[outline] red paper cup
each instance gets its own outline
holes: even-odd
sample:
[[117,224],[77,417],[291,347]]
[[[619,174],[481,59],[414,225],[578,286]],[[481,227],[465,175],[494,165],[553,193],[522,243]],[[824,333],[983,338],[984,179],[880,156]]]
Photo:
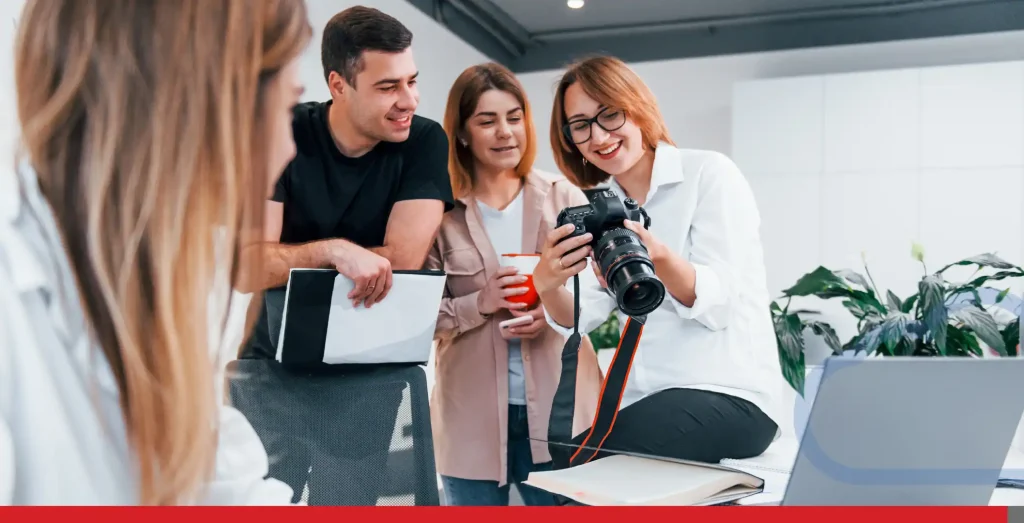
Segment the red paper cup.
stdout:
[[501,261],[502,266],[510,266],[518,269],[517,275],[526,276],[527,281],[513,287],[527,287],[528,291],[525,294],[507,297],[507,301],[515,303],[524,303],[528,308],[533,306],[538,302],[539,297],[534,285],[533,278],[533,272],[540,259],[540,254],[502,254]]

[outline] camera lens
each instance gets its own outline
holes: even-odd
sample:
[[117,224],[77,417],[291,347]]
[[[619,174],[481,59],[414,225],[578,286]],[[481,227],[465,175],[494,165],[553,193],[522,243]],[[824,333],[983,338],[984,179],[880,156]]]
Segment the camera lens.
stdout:
[[624,228],[616,228],[608,231],[599,238],[596,260],[610,290],[616,297],[618,307],[625,315],[636,316],[645,315],[655,310],[664,301],[665,291],[664,285],[655,274],[653,264],[648,255],[646,248],[635,233]]

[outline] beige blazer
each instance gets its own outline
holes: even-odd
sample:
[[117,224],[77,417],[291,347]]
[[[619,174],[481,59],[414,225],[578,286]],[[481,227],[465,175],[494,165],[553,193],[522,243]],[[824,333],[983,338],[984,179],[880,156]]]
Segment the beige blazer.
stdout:
[[[500,259],[487,236],[478,207],[471,197],[461,199],[446,215],[427,261],[428,268],[445,270],[447,282],[435,332],[437,342],[435,383],[431,399],[431,415],[437,468],[440,474],[466,479],[498,481],[503,486],[507,478],[508,348],[499,331],[498,323],[513,316],[505,310],[486,319],[480,315],[476,305],[478,293],[499,267]],[[561,368],[561,351],[566,339],[548,326],[535,338],[521,340],[526,389],[528,421],[533,462],[543,463],[551,460],[546,444],[549,415]],[[524,189],[523,253],[539,252],[561,209],[587,202],[585,195],[566,179],[534,170],[527,178]],[[574,425],[574,435],[589,428],[595,414],[602,378],[596,355],[585,335],[579,356]]]

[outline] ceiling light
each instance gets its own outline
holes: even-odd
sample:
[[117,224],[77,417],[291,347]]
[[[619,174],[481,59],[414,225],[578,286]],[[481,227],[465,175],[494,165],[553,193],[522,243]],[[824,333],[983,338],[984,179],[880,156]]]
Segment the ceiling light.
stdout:
[[572,9],[579,9],[583,7],[584,5],[584,0],[567,0],[567,6]]

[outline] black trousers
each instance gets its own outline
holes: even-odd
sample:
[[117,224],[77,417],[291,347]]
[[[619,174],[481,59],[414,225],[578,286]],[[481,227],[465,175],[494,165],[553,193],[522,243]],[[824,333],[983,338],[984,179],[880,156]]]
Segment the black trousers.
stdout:
[[[753,403],[732,396],[702,390],[675,388],[655,393],[620,410],[612,430],[601,446],[602,451],[594,459],[610,456],[609,451],[628,451],[664,457],[711,463],[716,463],[724,458],[741,459],[757,456],[764,452],[774,439],[778,426]],[[589,434],[589,430],[574,438],[573,445],[581,445]],[[600,441],[591,440],[586,443],[586,447],[597,447]]]

